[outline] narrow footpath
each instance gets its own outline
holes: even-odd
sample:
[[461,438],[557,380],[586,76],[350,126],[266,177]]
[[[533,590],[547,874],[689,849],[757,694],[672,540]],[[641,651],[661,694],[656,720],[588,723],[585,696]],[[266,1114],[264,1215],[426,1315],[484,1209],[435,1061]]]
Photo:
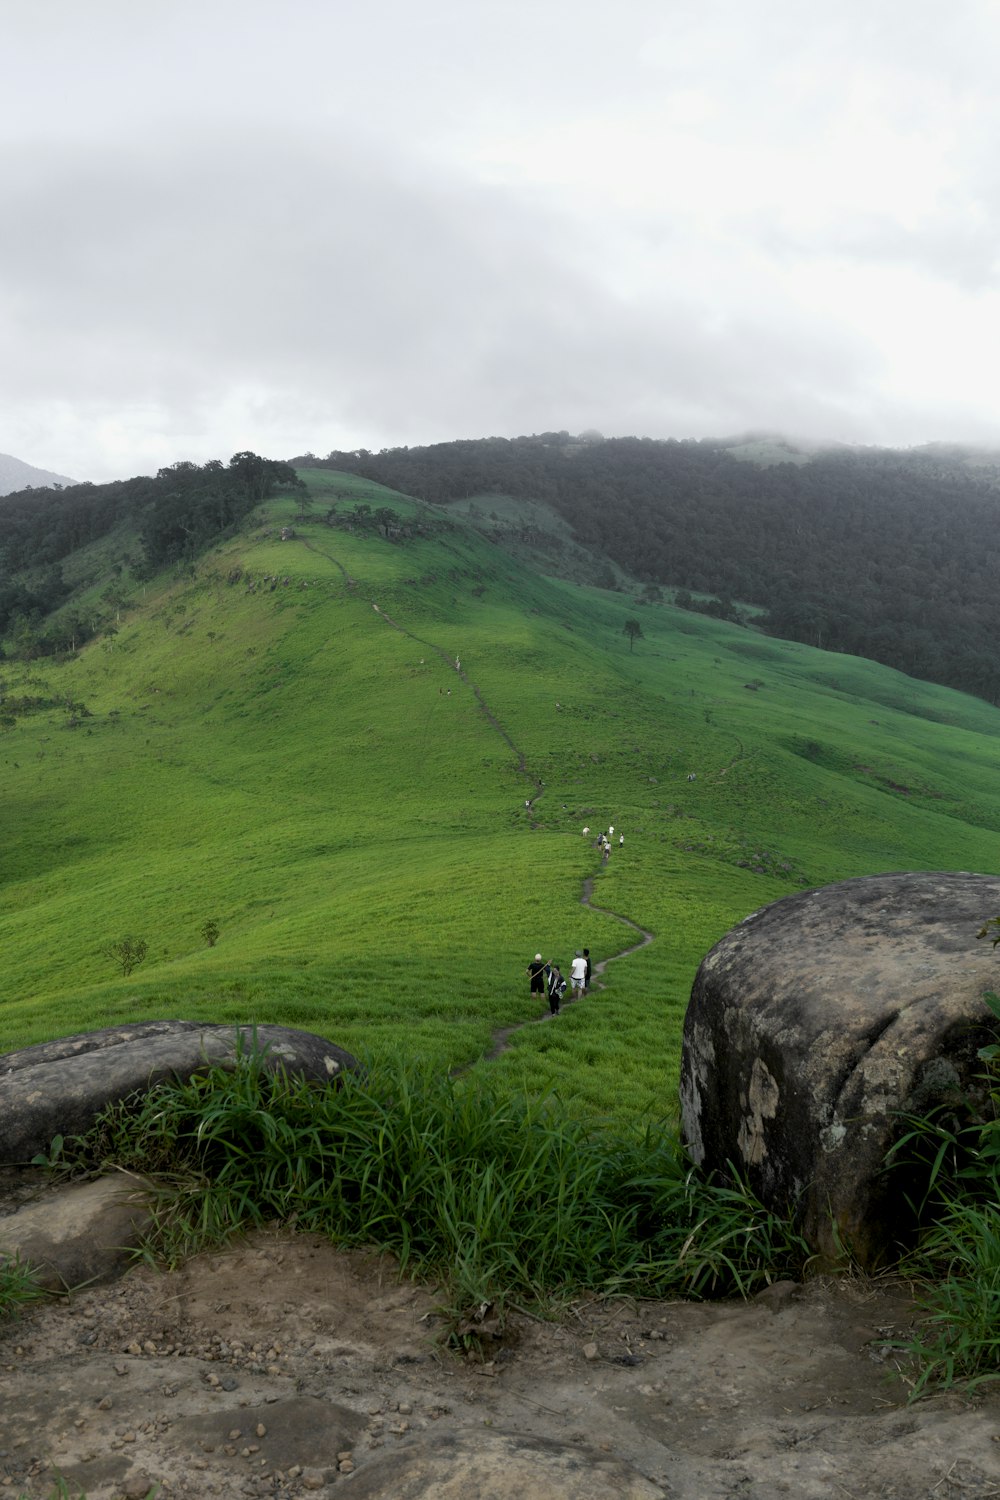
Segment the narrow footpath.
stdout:
[[[528,771],[525,752],[518,747],[507,730],[488,705],[479,688],[462,669],[460,656],[452,657],[439,645],[415,634],[392,617],[372,598],[371,607],[388,626],[426,649],[434,652],[473,694],[481,712],[515,757],[518,771],[534,789],[533,796],[525,802],[531,808],[544,793],[544,783]],[[642,928],[630,918],[604,907],[597,906],[591,901],[595,876],[585,877],[580,903],[585,907],[622,923],[640,935],[639,941],[592,964],[592,977],[602,975],[608,964],[628,956],[653,942],[654,935]],[[552,1020],[551,1014],[547,1012],[540,1016],[495,1030],[488,1050],[478,1060],[492,1061],[509,1049],[511,1037],[524,1028]],[[355,590],[358,582],[350,576],[342,563],[331,554],[300,538],[306,548],[329,561],[340,570],[348,588]],[[459,1076],[475,1064],[471,1062],[452,1069],[452,1076]],[[575,1003],[570,997],[562,1001],[562,1009]],[[593,982],[591,988],[604,989],[603,984]]]
[[[608,964],[630,955],[653,942],[654,936],[629,918],[604,907],[596,906],[591,899],[595,877],[589,875],[584,881],[580,902],[589,909],[617,920],[640,934],[640,940],[592,965],[592,989],[604,989],[604,985],[594,981],[594,977],[604,973]],[[548,1011],[541,1015],[494,1031],[490,1047],[483,1055],[481,1060],[487,1061],[494,1060],[509,1049],[511,1037],[526,1027],[548,1022],[553,1018]],[[562,1010],[576,1003],[568,994],[561,1003]],[[470,1064],[454,1070],[455,1074],[466,1071]]]

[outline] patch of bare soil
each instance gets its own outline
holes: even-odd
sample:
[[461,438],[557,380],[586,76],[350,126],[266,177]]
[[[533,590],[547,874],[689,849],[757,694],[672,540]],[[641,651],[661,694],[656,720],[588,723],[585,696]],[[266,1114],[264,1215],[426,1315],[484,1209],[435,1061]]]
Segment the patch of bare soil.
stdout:
[[522,1496],[577,1496],[571,1465],[619,1475],[604,1493],[769,1500],[776,1496],[961,1500],[1000,1495],[1000,1403],[948,1394],[907,1406],[908,1384],[882,1350],[884,1337],[907,1332],[915,1313],[902,1287],[848,1281],[776,1286],[750,1304],[578,1302],[557,1325],[516,1314],[506,1335],[475,1359],[447,1351],[433,1291],[399,1281],[389,1259],[335,1249],[320,1238],[262,1232],[224,1252],[203,1256],[170,1275],[139,1265],[123,1279],[32,1310],[0,1331],[0,1494],[49,1496],[58,1472],[95,1500],[141,1496],[157,1484],[162,1497],[345,1495],[442,1497],[460,1493],[447,1483],[402,1484],[409,1454],[449,1454],[512,1435],[543,1474],[551,1454],[572,1455],[567,1477],[521,1486]]

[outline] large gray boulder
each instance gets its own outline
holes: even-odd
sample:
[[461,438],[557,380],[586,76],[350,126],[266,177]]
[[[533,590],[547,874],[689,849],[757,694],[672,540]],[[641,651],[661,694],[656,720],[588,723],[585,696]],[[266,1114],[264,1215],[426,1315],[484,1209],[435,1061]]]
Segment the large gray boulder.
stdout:
[[335,1081],[343,1072],[359,1066],[350,1054],[314,1034],[274,1025],[245,1026],[209,1025],[191,1021],[165,1020],[84,1033],[0,1056],[0,1164],[24,1163],[48,1148],[54,1137],[85,1133],[106,1106],[170,1078],[189,1078],[217,1064],[229,1069],[255,1045],[264,1052],[266,1067],[324,1083]]
[[912,1227],[902,1176],[883,1172],[884,1155],[906,1129],[901,1114],[924,1112],[961,1091],[982,1089],[977,1049],[994,1039],[994,1022],[981,996],[1000,985],[1000,955],[976,937],[985,920],[1000,913],[1000,878],[950,873],[898,873],[855,879],[785,898],[748,917],[712,948],[697,972],[684,1026],[681,1077],[682,1128],[690,1153],[703,1168],[724,1174],[731,1162],[766,1205],[794,1209],[803,1235],[824,1261],[836,1262],[843,1246],[870,1270],[886,1260]]

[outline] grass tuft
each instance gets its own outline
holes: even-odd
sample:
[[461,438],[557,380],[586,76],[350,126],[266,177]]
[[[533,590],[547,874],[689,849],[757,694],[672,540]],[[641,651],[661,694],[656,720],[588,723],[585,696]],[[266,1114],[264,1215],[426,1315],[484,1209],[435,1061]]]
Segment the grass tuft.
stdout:
[[6,1258],[0,1250],[0,1319],[13,1316],[30,1304],[44,1298],[47,1294],[44,1288],[39,1286],[33,1268],[16,1258]]

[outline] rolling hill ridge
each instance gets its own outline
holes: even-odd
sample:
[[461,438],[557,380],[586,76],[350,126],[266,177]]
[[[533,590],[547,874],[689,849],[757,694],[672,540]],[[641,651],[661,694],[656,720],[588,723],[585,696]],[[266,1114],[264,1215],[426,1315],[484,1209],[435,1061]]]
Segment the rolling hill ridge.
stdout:
[[[726,621],[539,573],[492,543],[459,514],[332,470],[299,470],[300,488],[285,482],[205,549],[151,572],[127,566],[136,544],[127,522],[62,561],[83,580],[101,623],[85,644],[3,662],[0,755],[5,785],[3,1047],[123,1020],[162,1016],[283,1022],[319,1032],[355,1052],[423,1057],[436,1067],[487,1066],[512,1088],[556,1089],[587,1109],[633,1122],[673,1112],[681,1019],[697,962],[720,935],[750,911],[801,886],[891,868],[988,869],[995,867],[1000,810],[994,771],[1000,714],[988,704],[860,660],[771,639]],[[523,968],[538,948],[564,964],[586,943],[599,961],[631,945],[620,916],[653,934],[653,942],[607,969],[606,988],[553,1023],[538,1024]],[[146,962],[126,976],[105,950],[124,932],[148,941]],[[605,868],[586,835],[613,823],[626,839]],[[501,1058],[481,1064],[498,1029],[525,1023]],[[209,918],[220,928],[212,947],[202,934]]]

